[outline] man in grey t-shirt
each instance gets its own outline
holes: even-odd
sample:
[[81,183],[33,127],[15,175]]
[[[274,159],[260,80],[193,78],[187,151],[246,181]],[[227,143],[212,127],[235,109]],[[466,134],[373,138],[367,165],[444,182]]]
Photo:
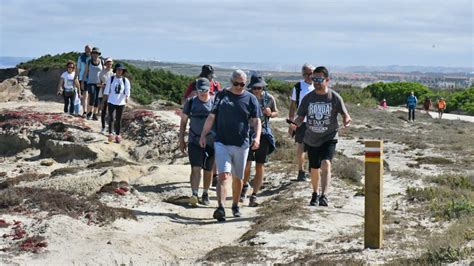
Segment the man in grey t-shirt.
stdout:
[[[325,67],[319,66],[313,72],[313,80],[315,89],[304,97],[298,109],[296,122],[299,126],[307,118],[305,135],[303,141],[307,150],[311,171],[311,180],[313,192],[310,205],[315,207],[319,201],[319,206],[328,206],[328,201],[326,196],[331,180],[331,161],[334,155],[338,134],[338,126],[337,115],[341,114],[343,118],[343,124],[346,128],[351,122],[351,118],[340,95],[327,87],[329,80],[329,75],[328,71]],[[321,195],[318,195],[320,174],[321,169]]]

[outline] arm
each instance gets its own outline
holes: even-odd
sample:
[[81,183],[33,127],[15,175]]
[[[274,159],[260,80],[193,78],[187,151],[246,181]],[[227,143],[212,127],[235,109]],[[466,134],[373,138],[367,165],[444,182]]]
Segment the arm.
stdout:
[[295,122],[298,126],[298,127],[301,126],[302,122],[303,123],[305,117],[303,116],[299,116],[294,120]]
[[251,121],[252,125],[253,123],[253,128],[255,131],[255,137],[251,145],[252,150],[256,150],[259,148],[260,142],[260,138],[262,130],[261,122],[260,118],[252,118]]
[[79,56],[76,63],[77,69],[76,68],[75,78],[79,78],[80,72],[81,64],[80,60],[81,56]]
[[273,96],[269,96],[271,97],[271,101],[268,107],[265,107],[263,110],[264,115],[270,118],[273,118],[277,116],[278,115],[278,111],[276,105],[276,101],[274,97]]
[[188,120],[188,115],[182,113],[181,117],[179,133],[179,144],[181,152],[185,153],[186,149],[185,134],[186,129]]
[[62,93],[62,89],[64,84],[64,80],[61,76],[59,83],[58,84],[57,95],[60,95]]
[[130,99],[131,91],[131,84],[129,79],[124,80],[126,81],[125,87],[126,103],[128,103],[129,97]]
[[89,64],[87,64],[85,70],[83,74],[81,85],[81,90],[82,90],[86,89],[84,87],[84,81],[87,76],[89,72]]
[[76,77],[74,81],[75,85],[75,88],[79,89],[78,92],[79,97],[82,97],[82,93],[80,89],[78,88],[80,88],[80,84],[78,79]]
[[206,147],[206,137],[209,133],[213,125],[215,118],[215,114],[211,113],[207,118],[204,125],[203,129],[201,133],[200,141],[199,142],[201,147],[204,148]]

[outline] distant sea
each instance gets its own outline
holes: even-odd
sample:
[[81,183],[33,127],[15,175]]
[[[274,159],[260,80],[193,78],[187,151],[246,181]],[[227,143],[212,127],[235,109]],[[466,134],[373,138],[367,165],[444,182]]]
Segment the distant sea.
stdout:
[[22,62],[25,62],[30,60],[34,58],[30,57],[16,57],[0,56],[0,69],[16,67],[15,66],[18,64]]

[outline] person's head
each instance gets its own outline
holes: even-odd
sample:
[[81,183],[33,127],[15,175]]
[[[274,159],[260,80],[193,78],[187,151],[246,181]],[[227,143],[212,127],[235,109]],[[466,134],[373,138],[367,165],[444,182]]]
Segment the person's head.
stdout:
[[267,85],[267,84],[265,81],[264,77],[259,74],[255,74],[251,76],[249,85],[248,86],[252,93],[258,96],[260,95]]
[[412,90],[410,93],[411,96],[414,96],[414,92]]
[[111,69],[113,65],[113,61],[112,58],[108,57],[107,57],[104,62],[105,65],[107,69]]
[[71,73],[75,71],[75,63],[73,61],[69,60],[66,64],[66,68],[68,73]]
[[386,102],[386,99],[385,98],[381,101]]
[[101,54],[100,49],[97,47],[93,47],[95,48],[92,48],[91,52],[91,56],[95,59],[99,57]]
[[116,64],[115,64],[113,72],[119,77],[125,75],[126,71],[127,73],[127,68],[122,63],[118,63]]
[[201,77],[197,79],[195,84],[195,88],[198,94],[199,99],[205,101],[209,98],[210,83],[208,79],[204,77]]
[[322,89],[326,88],[329,82],[329,73],[326,67],[322,66],[318,66],[320,67],[315,68],[313,72],[312,79],[314,86],[317,89]]
[[247,76],[245,72],[239,69],[233,71],[231,79],[232,89],[236,89],[237,91],[241,91],[245,89],[245,85],[247,80]]
[[200,72],[199,77],[204,77],[209,79],[211,81],[214,76],[214,70],[212,66],[210,65],[203,65],[201,70],[201,74]]
[[86,45],[84,49],[85,54],[90,55],[91,53],[92,47],[90,45]]
[[306,63],[302,66],[301,72],[302,70],[302,75],[304,79],[307,83],[311,83],[312,82],[311,80],[314,69],[315,69],[313,65]]

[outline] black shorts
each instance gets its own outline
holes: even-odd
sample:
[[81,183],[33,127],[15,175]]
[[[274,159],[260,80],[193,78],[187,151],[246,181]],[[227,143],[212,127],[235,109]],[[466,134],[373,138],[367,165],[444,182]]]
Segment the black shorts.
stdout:
[[298,143],[303,143],[303,140],[305,135],[306,127],[306,123],[302,123],[300,127],[297,127],[295,134],[295,142]]
[[200,167],[206,171],[211,171],[213,167],[214,163],[215,156],[214,148],[208,146],[207,145],[205,149],[202,148],[198,145],[191,142],[192,143],[188,143],[188,155],[190,163],[192,167]]
[[258,149],[256,150],[252,150],[250,146],[248,155],[247,160],[248,161],[254,161],[257,163],[262,164],[268,162],[268,157],[270,146],[270,144],[268,140],[265,136],[261,136],[260,141],[260,145]]
[[306,144],[305,145],[306,150],[308,154],[309,164],[310,168],[318,169],[321,167],[321,163],[323,160],[327,160],[331,161],[335,153],[335,151],[337,140],[331,140],[322,144],[321,146],[317,147],[313,147]]

